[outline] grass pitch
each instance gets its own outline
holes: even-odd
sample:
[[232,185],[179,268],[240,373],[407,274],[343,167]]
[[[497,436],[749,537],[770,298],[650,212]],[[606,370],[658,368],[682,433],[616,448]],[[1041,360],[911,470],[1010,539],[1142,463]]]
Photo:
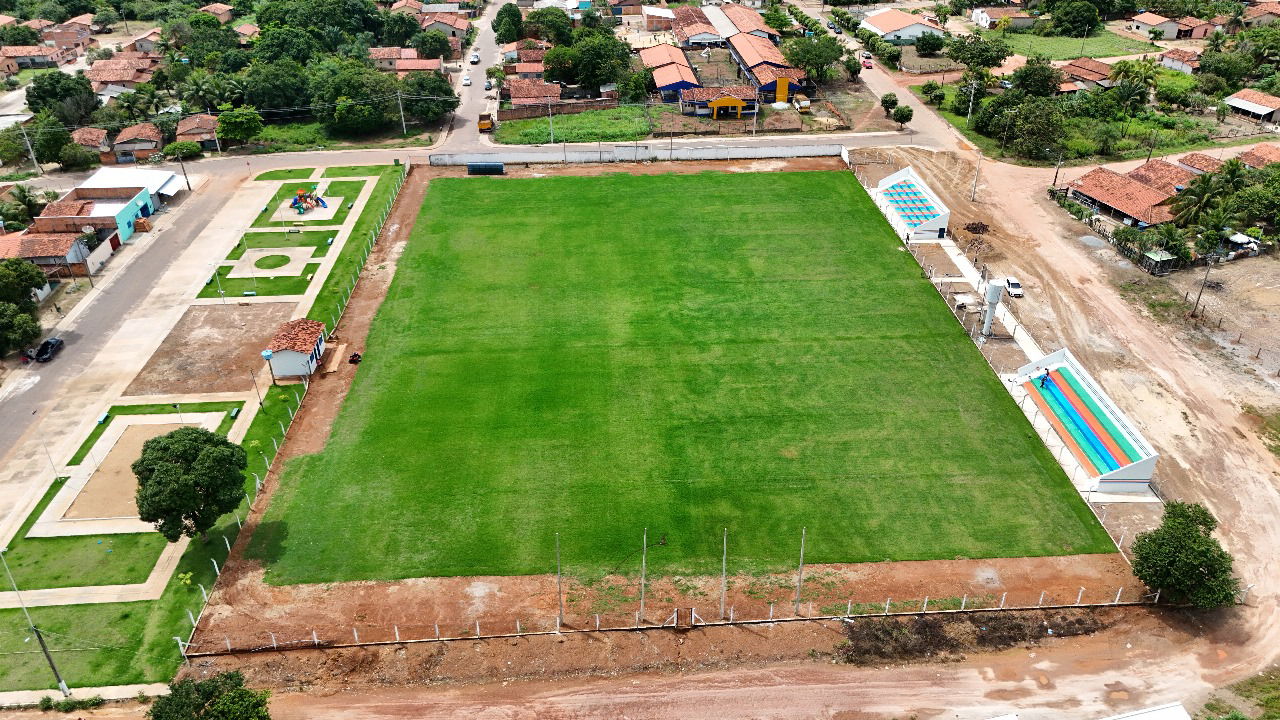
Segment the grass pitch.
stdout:
[[251,547],[276,584],[441,575],[522,574],[552,571],[557,531],[566,568],[584,575],[637,569],[642,528],[667,543],[648,554],[656,572],[719,572],[721,527],[730,531],[730,566],[734,571],[774,569],[795,563],[801,526],[808,526],[807,562],[1041,555],[1114,551],[1106,535],[864,192],[848,173],[770,173],[571,178],[434,180],[392,286],[371,330],[363,362],[324,452],[292,461]]

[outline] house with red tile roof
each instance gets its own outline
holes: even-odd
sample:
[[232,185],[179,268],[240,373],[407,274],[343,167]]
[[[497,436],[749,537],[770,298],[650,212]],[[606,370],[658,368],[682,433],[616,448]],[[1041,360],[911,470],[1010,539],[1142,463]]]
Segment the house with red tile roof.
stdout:
[[146,53],[151,53],[156,52],[162,37],[162,29],[159,27],[154,27],[141,34],[122,47],[124,51],[136,51]]
[[1073,199],[1101,214],[1109,216],[1126,224],[1153,225],[1171,221],[1173,216],[1165,202],[1173,195],[1147,185],[1131,177],[1117,173],[1109,169],[1098,167],[1068,185],[1068,192]]
[[439,30],[447,37],[464,38],[471,26],[471,22],[464,15],[456,13],[445,13],[437,12],[422,15],[420,22],[423,31]]
[[714,45],[723,42],[725,38],[717,31],[701,8],[685,5],[674,7],[673,32],[682,47],[689,47],[699,45]]
[[667,64],[679,64],[689,68],[691,66],[683,52],[671,44],[663,43],[639,50],[638,56],[643,66],[652,70]]
[[513,106],[530,105],[542,105],[560,102],[561,86],[543,81],[514,78],[504,83],[501,93],[509,98]]
[[860,26],[887,41],[913,41],[922,35],[927,34],[943,35],[943,30],[938,24],[920,15],[915,15],[896,8],[885,8],[866,15]]
[[738,32],[758,36],[770,40],[776,44],[781,38],[779,31],[766,24],[761,14],[757,11],[736,3],[722,5],[720,10],[732,23]]
[[1200,65],[1200,52],[1192,49],[1182,48],[1174,48],[1162,52],[1160,56],[1162,66],[1169,69],[1186,74],[1193,74],[1199,71]]
[[71,138],[72,142],[95,152],[102,152],[106,147],[107,130],[94,127],[81,127],[71,132]]
[[1029,28],[1035,23],[1035,17],[1018,7],[978,7],[971,11],[970,19],[981,28],[990,30],[996,28],[1000,20],[1008,17],[1010,29],[1024,29]]
[[1175,39],[1203,39],[1216,30],[1220,29],[1219,25],[1212,21],[1189,16],[1175,20],[1178,27]]
[[146,159],[161,151],[163,138],[159,128],[150,122],[143,122],[125,128],[117,135],[113,144],[111,153],[104,154],[103,162],[121,164],[138,162]]
[[233,18],[234,7],[227,4],[215,2],[199,8],[198,12],[209,14],[216,18],[220,23],[225,24],[230,22]]
[[1170,195],[1178,193],[1192,181],[1196,174],[1177,165],[1160,159],[1152,159],[1137,168],[1126,173],[1127,176],[1148,186]]
[[1068,80],[1079,82],[1087,89],[1095,87],[1110,88],[1113,84],[1110,79],[1111,65],[1091,58],[1082,57],[1073,60],[1059,68]]
[[740,33],[729,37],[729,47],[731,56],[739,66],[740,71],[757,89],[757,97],[764,102],[786,102],[792,94],[800,91],[809,84],[804,72],[789,65],[779,49],[769,40],[755,35]]
[[67,54],[65,50],[54,46],[38,45],[40,46],[7,46],[0,48],[0,56],[12,58],[19,68],[47,68],[56,67],[67,59]]
[[235,27],[234,30],[237,34],[242,45],[246,45],[260,36],[260,27],[251,23],[244,23]]
[[268,343],[267,352],[263,353],[267,357],[274,377],[305,377],[314,373],[324,352],[326,327],[324,323],[304,318],[298,318],[283,323]]
[[369,56],[374,63],[375,68],[382,71],[395,71],[397,61],[404,59],[418,59],[418,54],[415,48],[395,47],[370,47]]
[[175,135],[175,141],[195,142],[204,150],[211,150],[220,148],[217,138],[217,118],[210,114],[201,114],[188,115],[180,119],[177,125]]
[[395,68],[398,77],[402,79],[411,72],[432,72],[443,73],[443,61],[439,58],[433,58],[429,59],[419,58],[403,58],[396,61]]
[[1231,108],[1232,112],[1258,122],[1275,122],[1277,111],[1280,111],[1280,98],[1251,88],[1245,88],[1225,98],[1224,102]]
[[700,116],[708,116],[714,119],[740,119],[744,115],[754,115],[758,110],[758,101],[756,87],[741,85],[740,86],[691,88],[681,91],[679,105],[681,113]]
[[0,14],[0,27],[9,26],[18,24],[18,19],[12,16]]
[[25,230],[0,236],[0,259],[17,258],[25,259],[41,268],[48,277],[84,276],[89,272],[86,263],[91,251],[79,233],[53,233]]
[[1220,169],[1224,161],[1200,152],[1194,152],[1183,156],[1176,161],[1178,165],[1197,175],[1214,172]]
[[1143,12],[1131,18],[1128,26],[1131,31],[1144,35],[1151,36],[1153,32],[1159,33],[1162,38],[1171,40],[1175,38],[1179,26],[1175,20],[1149,12]]
[[158,59],[122,53],[111,58],[95,61],[84,74],[90,81],[95,92],[101,92],[112,87],[124,90],[131,90],[141,83],[150,82],[158,63]]
[[664,102],[678,102],[681,91],[691,88],[700,87],[701,83],[688,65],[676,63],[669,63],[652,70],[654,84]]
[[1237,157],[1247,166],[1256,169],[1260,169],[1274,163],[1280,163],[1280,147],[1271,143],[1259,143]]
[[21,23],[22,26],[29,27],[39,32],[43,31],[46,28],[56,25],[56,23],[43,18],[35,18]]

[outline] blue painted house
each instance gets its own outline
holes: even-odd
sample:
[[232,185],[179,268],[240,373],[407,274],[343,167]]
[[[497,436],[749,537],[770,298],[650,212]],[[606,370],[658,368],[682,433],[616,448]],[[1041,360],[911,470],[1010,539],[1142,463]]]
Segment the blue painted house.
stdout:
[[114,249],[130,241],[138,230],[139,220],[153,216],[159,203],[146,187],[125,187],[99,188],[77,187],[59,200],[48,204],[39,217],[34,219],[32,230],[40,232],[84,233],[86,228],[92,228],[101,241],[108,241]]

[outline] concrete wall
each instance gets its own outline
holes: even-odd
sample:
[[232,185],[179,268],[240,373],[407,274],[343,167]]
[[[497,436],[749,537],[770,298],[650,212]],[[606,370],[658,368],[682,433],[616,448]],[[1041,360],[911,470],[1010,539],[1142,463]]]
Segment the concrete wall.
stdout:
[[570,149],[566,147],[544,146],[544,150],[525,150],[489,153],[437,153],[429,156],[429,163],[434,166],[463,165],[476,162],[528,163],[536,164],[557,163],[594,163],[687,160],[715,160],[842,156],[843,145],[825,144],[783,146],[699,147],[672,146],[665,142],[618,145],[596,149]]
[[589,110],[611,109],[618,106],[618,101],[614,99],[601,99],[588,101],[547,105],[532,105],[518,106],[508,109],[500,109],[497,114],[499,121],[540,117],[546,117],[549,109],[551,115],[575,114]]

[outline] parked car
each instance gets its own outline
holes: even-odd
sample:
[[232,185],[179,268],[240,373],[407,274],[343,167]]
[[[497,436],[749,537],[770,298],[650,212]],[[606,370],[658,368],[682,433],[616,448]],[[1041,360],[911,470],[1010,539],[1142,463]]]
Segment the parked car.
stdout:
[[872,60],[863,58],[862,63],[862,67],[865,69],[869,69],[873,68],[873,64]]
[[1003,89],[1009,90],[1013,88],[1013,83],[1008,80],[999,80],[999,86]]
[[832,21],[827,21],[826,26],[829,29],[834,29],[836,26],[834,22]]
[[1015,298],[1020,298],[1024,296],[1024,291],[1022,286],[1016,278],[1012,277],[1008,277],[1005,281],[1006,290],[1009,296]]
[[864,50],[861,55],[862,58],[867,59],[871,59],[873,56],[871,52],[867,51]]
[[43,341],[36,350],[34,358],[36,362],[49,362],[63,348],[65,343],[61,338],[55,337],[50,337]]
[[486,78],[484,86],[484,90],[488,91],[492,89],[493,85],[493,82],[491,78]]
[[469,74],[465,74],[462,79],[462,86],[471,86],[472,82]]
[[473,52],[469,59],[470,64],[477,65],[482,61],[478,52]]
[[842,29],[838,26],[835,26],[831,28],[831,29],[833,33],[839,35],[843,33]]

